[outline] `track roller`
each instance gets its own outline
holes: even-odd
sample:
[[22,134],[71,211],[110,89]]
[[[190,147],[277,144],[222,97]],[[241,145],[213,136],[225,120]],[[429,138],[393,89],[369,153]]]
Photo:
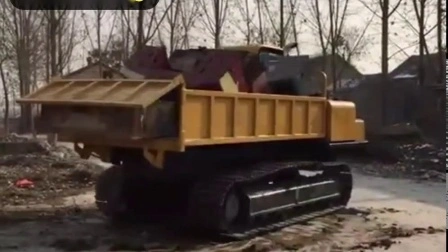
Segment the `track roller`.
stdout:
[[185,187],[184,183],[173,181],[169,182],[151,179],[130,166],[112,166],[101,173],[97,180],[95,188],[95,197],[97,208],[107,217],[112,221],[116,221],[120,222],[125,221],[143,221],[158,222],[162,219],[171,214],[177,216],[186,210],[186,202]]
[[206,179],[197,183],[191,192],[189,206],[189,216],[192,226],[215,231],[236,238],[242,238],[268,231],[321,215],[336,211],[344,207],[350,198],[352,186],[352,178],[349,169],[346,165],[335,163],[320,164],[318,163],[300,162],[298,163],[287,163],[256,166],[252,168],[218,175],[213,179]]
[[106,216],[111,219],[120,219],[126,216],[128,211],[123,191],[124,187],[124,181],[123,168],[120,166],[116,166],[114,165],[101,173],[97,180],[95,187],[95,201],[98,209]]
[[[134,172],[119,166],[113,166],[101,174],[96,185],[96,200],[99,210],[109,217],[120,220],[128,220],[137,216],[151,222],[163,220],[169,222],[176,220],[184,220],[191,228],[227,236],[232,238],[243,239],[296,223],[334,212],[346,206],[350,198],[353,184],[349,167],[340,163],[297,162],[258,164],[252,167],[228,170],[224,173],[205,176],[192,182],[147,180],[138,176],[131,176]],[[125,171],[129,173],[126,177]]]

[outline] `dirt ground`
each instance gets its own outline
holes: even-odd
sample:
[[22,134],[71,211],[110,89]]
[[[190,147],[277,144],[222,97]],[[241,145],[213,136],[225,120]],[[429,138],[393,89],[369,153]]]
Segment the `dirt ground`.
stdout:
[[[158,227],[139,226],[115,228],[110,225],[94,208],[94,195],[90,189],[96,174],[109,165],[96,161],[81,162],[74,156],[63,154],[63,158],[55,150],[43,155],[37,155],[33,159],[29,157],[22,157],[15,159],[21,164],[16,172],[7,173],[8,178],[2,180],[2,170],[12,169],[0,159],[0,190],[26,191],[28,196],[16,196],[23,193],[15,193],[13,199],[8,198],[12,194],[0,194],[2,205],[0,213],[0,251],[46,251],[221,251],[261,251],[386,251],[446,251],[445,224],[441,221],[446,214],[445,205],[445,183],[441,182],[440,176],[424,176],[420,180],[415,173],[411,177],[405,168],[403,175],[384,178],[391,169],[395,174],[399,173],[390,164],[353,161],[355,188],[348,209],[340,213],[316,219],[308,223],[295,225],[252,239],[244,241],[225,243],[201,239],[178,233],[173,230],[162,230]],[[15,180],[26,178],[34,182],[34,188],[17,188],[14,184]],[[79,180],[70,176],[75,169],[86,170],[88,174]],[[69,161],[77,161],[69,167],[59,168],[46,165]],[[40,170],[42,180],[36,179],[36,174],[29,170]],[[73,153],[67,148],[63,148],[65,153]],[[425,169],[414,164],[415,169],[421,170]],[[65,182],[66,188],[57,184]],[[35,160],[44,157],[45,162]]]
[[89,192],[78,196],[66,197],[64,209],[52,206],[45,208],[43,204],[33,212],[28,207],[26,215],[24,211],[9,209],[0,222],[0,251],[151,251],[233,251],[237,252],[258,251],[386,251],[408,252],[413,251],[446,251],[445,236],[445,224],[441,221],[445,215],[443,191],[446,185],[439,183],[417,183],[407,180],[379,178],[356,174],[356,185],[349,209],[338,214],[319,218],[305,224],[295,225],[283,229],[251,240],[227,243],[219,243],[179,234],[171,230],[162,230],[157,227],[127,227],[115,228],[109,225],[93,208],[93,193]]
[[431,143],[424,141],[416,136],[408,136],[395,139],[388,139],[372,140],[370,144],[359,155],[346,157],[348,162],[360,172],[369,175],[390,178],[400,178],[411,179],[421,181],[432,181],[445,182],[446,178],[445,154],[446,152],[445,147],[435,145]]
[[14,144],[22,142],[27,148],[23,151],[16,147],[16,151],[12,154],[0,155],[0,205],[26,205],[44,203],[49,204],[52,200],[57,201],[66,196],[75,195],[86,190],[91,190],[95,179],[104,168],[94,163],[80,159],[74,150],[62,145],[56,147],[52,147],[43,141],[30,141],[25,138],[12,135],[5,139],[1,139],[4,145],[10,143]]

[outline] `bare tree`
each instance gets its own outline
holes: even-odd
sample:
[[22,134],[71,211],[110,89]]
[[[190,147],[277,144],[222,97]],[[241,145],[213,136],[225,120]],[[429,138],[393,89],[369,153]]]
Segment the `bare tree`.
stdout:
[[[25,10],[19,10],[14,7],[7,0],[0,2],[0,23],[4,24],[6,38],[3,42],[10,46],[12,55],[16,60],[12,61],[14,64],[12,68],[17,71],[20,95],[22,96],[29,93],[33,84],[33,76],[36,76],[36,72],[42,64],[43,49],[45,34],[42,30],[44,26],[44,22],[43,14],[40,12]],[[30,105],[21,105],[21,117],[20,130],[23,132],[28,131],[32,125],[32,110]]]
[[288,0],[285,2],[282,0],[279,4],[276,2],[269,2],[265,0],[246,0],[242,1],[235,1],[232,6],[238,12],[230,21],[244,36],[246,45],[254,42],[263,44],[268,43],[277,45],[283,47],[287,41],[292,39],[297,42],[301,23],[296,22],[297,11],[299,2],[298,0]]
[[[356,58],[362,57],[367,50],[367,48],[370,44],[370,37],[366,35],[367,32],[372,23],[373,23],[374,15],[371,15],[370,17],[364,25],[360,27],[347,27],[343,30],[342,30],[340,39],[336,48],[336,54],[340,56],[347,62],[350,63]],[[340,68],[337,74],[338,80],[341,75],[344,68]]]
[[[144,10],[141,8],[139,8],[137,16],[137,26],[136,45],[136,49],[139,50],[145,45],[144,36],[143,21],[144,23]],[[155,18],[155,11],[151,12],[153,13],[151,21],[155,19],[152,18]],[[128,29],[130,30],[129,26]],[[156,31],[158,30],[157,28]]]
[[177,0],[181,2],[180,13],[180,17],[182,29],[182,36],[181,47],[184,48],[189,48],[190,46],[190,33],[192,29],[196,24],[196,20],[199,18],[200,14],[200,8],[199,1],[201,0]]
[[4,55],[0,60],[0,80],[2,81],[2,85],[4,98],[4,107],[3,122],[4,132],[5,134],[9,134],[9,112],[10,108],[9,103],[9,94],[8,81],[6,77],[4,64],[7,60],[7,57],[6,59]]
[[78,15],[78,11],[60,10],[46,10],[44,14],[46,26],[46,44],[45,53],[46,75],[47,82],[51,76],[62,75],[69,65],[73,57],[75,47],[85,40],[84,36],[80,36],[81,33],[76,23]]
[[[145,10],[141,9],[137,11],[129,11],[121,10],[121,17],[122,18],[133,43],[133,49],[136,50],[140,49],[156,36],[163,21],[166,17],[172,6],[175,0],[166,0],[170,3],[162,8],[165,10],[160,11],[160,5],[157,6],[150,10]],[[144,18],[148,16],[148,21]],[[146,30],[144,29],[146,26]]]
[[[46,60],[46,78],[49,83],[51,77],[54,77],[58,75],[62,75],[62,66],[60,66],[62,56],[61,49],[58,50],[57,46],[60,41],[61,36],[58,32],[62,21],[67,14],[67,10],[57,11],[59,10],[48,10],[44,12],[47,29],[46,34],[46,46],[45,50]],[[57,138],[56,134],[50,134],[46,136],[48,141],[52,146],[56,145]],[[31,124],[33,135],[35,138],[35,129],[34,116],[32,117]],[[33,74],[33,82],[36,82],[37,76]],[[34,105],[30,105],[33,107],[31,109],[33,110]],[[59,52],[60,57],[57,56]]]
[[381,36],[381,70],[384,80],[386,79],[389,72],[388,61],[389,63],[389,22],[390,18],[400,5],[402,0],[398,0],[394,5],[391,5],[390,0],[378,0],[381,10],[381,25],[382,29]]
[[[96,61],[100,62],[99,66],[99,78],[103,77],[102,76],[102,65],[104,62],[103,58],[105,57],[104,52],[108,46],[111,40],[113,31],[114,31],[115,25],[116,16],[114,14],[111,18],[113,18],[112,23],[110,30],[109,35],[106,39],[105,46],[103,43],[102,29],[101,29],[103,22],[104,17],[109,13],[103,10],[95,10],[93,16],[89,15],[85,12],[82,13],[82,16],[84,23],[86,34],[90,43],[91,49],[89,52],[90,57],[96,59]],[[90,24],[92,23],[96,24],[94,26],[95,34],[93,35],[90,31],[91,29]],[[108,15],[109,19],[110,15]]]
[[[323,66],[326,66],[326,61],[328,53],[329,40],[326,23],[324,21],[327,17],[323,13],[322,8],[320,4],[321,2],[317,0],[312,0],[314,1],[307,2],[307,7],[309,14],[310,12],[310,17],[306,19],[305,23],[306,23],[309,28],[315,33],[318,39],[321,50],[321,53],[324,59]],[[301,10],[300,12],[303,16],[307,16]]]
[[252,1],[248,0],[241,1],[236,1],[231,3],[233,3],[232,7],[237,11],[237,15],[229,20],[233,25],[237,29],[244,35],[244,40],[247,45],[253,43],[254,34],[256,26],[254,22],[256,15],[256,10],[253,9],[253,4],[257,4]]
[[332,73],[331,73],[333,84],[333,90],[336,90],[337,86],[336,57],[337,48],[342,45],[342,33],[346,20],[347,15],[346,15],[349,4],[349,0],[342,1],[336,0],[328,0],[329,7],[330,29],[330,37],[331,59],[331,69]]
[[[97,10],[95,14],[96,14],[96,29],[97,49],[99,53],[98,56],[98,61],[100,62],[99,67],[99,75],[100,79],[102,75],[102,66],[103,62],[102,58],[103,52],[102,54],[101,28],[102,24],[101,23],[102,19],[104,16],[105,12],[102,10]],[[114,26],[112,26],[111,31],[112,32]]]
[[285,29],[284,14],[284,0],[280,0],[280,20],[280,28],[279,41],[279,45],[280,47],[284,47],[285,45]]
[[437,36],[436,31],[438,22],[432,22],[438,20],[433,17],[437,14],[437,7],[436,0],[414,0],[410,1],[411,6],[408,9],[408,2],[403,2],[403,8],[397,12],[403,23],[406,30],[411,32],[411,37],[416,37],[419,39],[410,43],[418,45],[419,63],[418,69],[419,83],[422,84],[426,81],[425,64],[425,55],[428,55],[430,52],[428,44],[428,41],[435,41]]
[[58,71],[57,70],[57,46],[56,48],[57,40],[57,30],[60,23],[62,19],[66,12],[65,9],[57,18],[56,15],[56,11],[54,10],[49,10],[48,13],[48,24],[49,28],[48,41],[48,47],[50,55],[50,71],[51,76],[56,76]]
[[[43,11],[44,16],[45,28],[45,76],[46,81],[49,82],[52,77],[64,75],[64,71],[69,65],[73,55],[75,46],[84,40],[78,35],[78,31],[75,23],[77,12],[66,10],[49,10]],[[51,134],[47,136],[49,144],[55,145],[57,140],[56,134]],[[35,85],[40,78],[35,72],[33,76],[33,82]],[[34,133],[34,120],[32,120],[33,135]],[[32,61],[36,63],[37,59]],[[33,88],[37,88],[36,84]]]
[[254,0],[256,1],[257,9],[256,7],[257,11],[258,27],[260,41],[258,41],[262,44],[264,44],[265,43],[264,38],[263,20],[262,15],[262,0]]
[[221,38],[223,31],[224,25],[226,21],[228,13],[229,7],[229,0],[215,0],[211,1],[205,0],[197,0],[201,8],[201,18],[200,20],[203,24],[206,31],[212,36],[214,43],[214,48],[219,48],[221,45]]
[[172,2],[165,2],[165,8],[169,10],[168,11],[166,17],[166,22],[168,25],[169,49],[169,53],[172,53],[179,45],[181,41],[181,29],[182,27],[180,22],[179,22],[181,18],[181,10],[183,2],[181,1],[174,1]]
[[[117,62],[116,63],[115,55],[112,48],[116,47],[117,39],[117,35],[115,34],[115,30],[117,22],[119,16],[109,11],[97,10],[90,16],[85,13],[82,14],[83,19],[86,33],[88,39],[90,43],[89,58],[90,63],[97,62],[102,62],[99,65],[99,75],[100,79],[103,75],[102,72],[103,64],[110,66],[115,66]],[[110,29],[104,32],[101,28],[106,21],[110,25]],[[92,23],[90,20],[95,20],[94,25],[95,34],[90,34],[91,27],[88,25]]]
[[[0,42],[0,76],[2,84],[4,99],[4,107],[3,122],[4,132],[5,134],[9,134],[9,109],[10,111],[9,92],[8,81],[6,77],[5,68],[5,63],[11,59],[10,49],[6,43]],[[3,41],[7,40],[6,34],[5,32],[5,28],[1,22],[0,24],[0,39]]]
[[443,24],[446,22],[442,21],[446,18],[446,9],[444,9],[446,5],[446,1],[441,0],[437,0],[437,51],[439,55],[438,59],[439,69],[440,69],[438,78],[438,82],[441,84],[444,78],[443,68],[444,64],[444,54],[443,43],[443,39],[446,35],[446,33],[444,37],[443,32]]
[[377,17],[381,19],[381,71],[384,79],[386,79],[389,73],[389,64],[388,66],[390,56],[389,53],[389,29],[390,19],[392,15],[396,12],[403,0],[396,0],[393,2],[390,0],[376,0],[372,4],[380,8],[379,14],[376,9],[367,2],[363,0],[359,1],[372,13]]
[[[419,82],[422,86],[425,81],[425,50],[428,55],[429,53],[428,46],[426,40],[426,18],[425,16],[426,12],[426,8],[431,0],[412,0],[413,7],[415,12],[415,15],[417,19],[418,26],[417,31],[418,29],[419,47],[419,65],[418,63]],[[436,25],[433,27],[437,27],[437,23]]]
[[[305,18],[305,23],[316,35],[321,51],[323,60],[322,64],[323,70],[327,72],[328,58],[330,59],[329,69],[330,73],[329,76],[333,86],[333,90],[337,89],[340,83],[339,77],[342,70],[336,70],[339,68],[336,61],[338,55],[349,61],[354,57],[360,54],[365,48],[367,43],[366,38],[366,32],[373,20],[373,16],[369,18],[365,24],[354,26],[348,26],[347,21],[349,14],[348,10],[351,2],[350,0],[328,0],[326,5],[322,5],[323,1],[314,0],[306,3],[306,8],[309,13],[309,18]],[[300,11],[302,15],[306,16],[305,12]]]
[[[120,15],[118,27],[119,33],[118,31],[119,37],[119,46],[121,47],[122,51],[121,59],[119,60],[126,59],[130,56],[131,50],[131,34],[124,19]],[[125,15],[129,16],[130,14],[130,10],[125,10]],[[118,16],[118,13],[114,14]]]
[[292,21],[293,32],[294,40],[297,44],[297,54],[300,55],[300,44],[299,35],[301,32],[303,22],[299,18],[299,22],[297,22],[297,19],[298,11],[297,11],[300,7],[299,3],[295,0],[289,0],[289,7],[291,11]]
[[275,42],[278,46],[283,47],[289,39],[291,35],[294,35],[294,29],[297,24],[295,23],[299,1],[297,0],[289,0],[285,3],[284,1],[280,1],[278,5],[273,4],[266,0],[262,0],[263,13],[264,19],[267,24],[264,25],[264,29],[263,34],[265,38],[270,37],[265,35],[269,33],[268,30],[272,30],[271,31],[272,36],[276,37]]

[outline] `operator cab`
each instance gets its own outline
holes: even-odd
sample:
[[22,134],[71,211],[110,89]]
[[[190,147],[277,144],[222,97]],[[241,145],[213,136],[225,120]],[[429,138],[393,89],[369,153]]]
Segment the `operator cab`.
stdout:
[[290,95],[307,95],[306,89],[305,76],[306,67],[309,59],[309,56],[288,56],[291,50],[297,47],[297,43],[292,43],[287,45],[282,49],[277,47],[261,46],[258,53],[259,62],[261,63],[264,70],[262,74],[266,75],[267,85],[271,94]]
[[309,63],[309,56],[291,56],[290,51],[297,47],[297,43],[290,43],[283,48],[266,45],[251,45],[224,47],[223,50],[240,51],[244,51],[248,53],[244,62],[244,76],[247,82],[252,84],[251,88],[252,92],[259,93],[264,93],[285,95],[304,96],[319,96],[323,95],[322,87],[316,83],[310,83],[307,76]]

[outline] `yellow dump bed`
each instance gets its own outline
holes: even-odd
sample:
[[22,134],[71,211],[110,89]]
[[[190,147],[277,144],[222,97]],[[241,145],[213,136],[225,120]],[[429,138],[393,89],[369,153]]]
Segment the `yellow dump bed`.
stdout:
[[363,121],[357,120],[354,105],[348,102],[330,102],[324,97],[305,97],[244,93],[230,93],[211,91],[186,90],[183,78],[180,76],[172,80],[58,80],[22,98],[18,102],[24,104],[40,104],[41,108],[42,133],[51,132],[58,133],[60,140],[91,145],[134,147],[160,150],[183,151],[190,146],[298,139],[327,138],[333,141],[343,141],[364,139]]
[[162,96],[183,83],[172,80],[127,80],[93,79],[91,80],[60,80],[54,81],[38,90],[18,100],[18,103],[33,103],[46,105],[69,106],[90,106],[113,107],[125,107],[136,108],[145,107],[155,102]]

